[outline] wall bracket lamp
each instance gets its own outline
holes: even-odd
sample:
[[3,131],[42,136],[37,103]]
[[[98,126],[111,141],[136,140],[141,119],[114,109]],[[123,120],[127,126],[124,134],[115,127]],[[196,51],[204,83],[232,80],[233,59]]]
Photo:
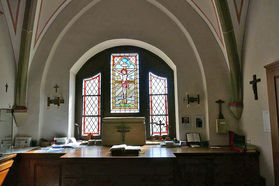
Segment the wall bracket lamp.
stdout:
[[[49,110],[51,104],[57,105],[57,108],[60,109],[60,105],[63,104],[64,104],[64,100],[60,94],[58,96],[55,96],[52,100],[50,96],[47,97],[47,106]],[[57,84],[56,84],[54,88],[55,88],[56,94],[57,95],[57,91],[59,87]]]
[[184,97],[184,101],[187,105],[188,106],[192,103],[198,102],[196,103],[199,104],[200,104],[200,97],[198,93],[196,97],[192,96],[191,96],[187,93],[186,92],[186,97]]

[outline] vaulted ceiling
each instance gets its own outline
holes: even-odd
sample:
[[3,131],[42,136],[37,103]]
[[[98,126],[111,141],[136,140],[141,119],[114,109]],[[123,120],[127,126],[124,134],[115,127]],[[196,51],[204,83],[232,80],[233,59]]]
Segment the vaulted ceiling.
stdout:
[[[30,49],[31,59],[35,52],[37,47],[40,43],[40,41],[43,36],[55,19],[72,0],[38,0],[36,10],[36,14],[34,20],[33,32],[31,48]],[[24,13],[25,8],[26,0],[1,0],[2,8],[0,11],[0,16],[4,15],[9,26],[10,34],[13,46],[16,60],[18,59],[20,44],[20,38]],[[226,53],[225,49],[225,45],[221,27],[219,17],[214,0],[186,0],[204,20],[207,24],[211,30],[224,54]],[[245,26],[246,16],[248,8],[249,1],[239,0],[232,0],[228,2],[231,15],[239,53],[241,54],[242,42]]]

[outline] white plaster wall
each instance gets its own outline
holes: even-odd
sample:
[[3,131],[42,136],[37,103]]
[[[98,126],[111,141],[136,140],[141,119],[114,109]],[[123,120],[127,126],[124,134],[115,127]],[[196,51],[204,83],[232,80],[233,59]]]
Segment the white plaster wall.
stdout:
[[[219,99],[223,99],[226,103],[223,107],[223,112],[224,116],[227,120],[230,126],[230,130],[237,131],[238,129],[238,122],[234,118],[229,110],[227,103],[230,101],[230,87],[228,75],[228,67],[221,49],[218,45],[217,42],[209,28],[207,24],[185,1],[181,0],[176,3],[172,3],[168,1],[162,2],[162,4],[179,19],[183,25],[187,29],[191,36],[193,40],[198,52],[201,59],[203,69],[205,78],[206,86],[204,90],[207,96],[202,98],[208,106],[204,106],[206,107],[205,113],[208,114],[207,123],[208,131],[208,138],[210,141],[210,145],[228,145],[228,135],[216,134],[216,119],[218,116],[218,107],[215,101]],[[190,107],[188,110],[185,105],[180,109],[180,114],[188,113],[192,115],[199,115],[199,107]],[[197,76],[194,76],[187,79],[187,81],[190,81]],[[184,96],[179,96],[180,102],[182,102],[182,97]],[[189,88],[190,89],[196,86],[192,84]],[[186,94],[182,90],[181,94]],[[183,125],[181,127],[183,130]],[[183,133],[184,136],[184,132],[182,129]]]
[[1,140],[7,138],[11,138],[12,136],[12,130],[13,120],[11,112],[11,110],[7,110],[1,109],[0,112],[0,142],[1,144]]
[[[14,98],[15,70],[15,60],[12,46],[11,42],[7,23],[5,17],[5,15],[1,15],[0,18],[0,70],[0,108],[12,108],[12,107],[14,103]],[[7,93],[5,90],[5,84],[7,83],[9,87]]]
[[[260,163],[261,175],[266,178],[267,186],[271,186],[274,185],[273,161],[272,155],[271,136],[271,132],[264,132],[262,113],[262,111],[269,109],[268,102],[267,87],[266,72],[264,66],[271,63],[279,60],[279,26],[278,22],[279,12],[279,1],[275,0],[271,0],[267,1],[250,1],[250,5],[248,15],[246,35],[245,39],[243,60],[244,66],[244,109],[241,121],[240,126],[246,136],[250,142],[256,145],[260,148]],[[256,74],[258,78],[261,78],[261,82],[258,85],[258,91],[259,99],[258,101],[254,100],[254,95],[251,86],[249,83],[252,79],[253,74]]]
[[[35,54],[30,68],[28,84],[28,115],[25,121],[22,122],[18,130],[18,134],[23,135],[31,135],[37,139],[41,137],[48,138],[58,135],[67,135],[68,127],[68,110],[70,69],[83,54],[91,48],[102,42],[112,39],[119,39],[123,38],[139,40],[148,43],[164,52],[175,64],[177,69],[178,89],[179,116],[186,114],[209,116],[205,119],[207,123],[205,128],[199,131],[204,139],[210,139],[211,144],[228,144],[228,137],[225,135],[216,135],[215,130],[215,120],[218,115],[218,108],[215,102],[218,99],[223,99],[228,102],[230,96],[229,92],[228,69],[222,52],[218,44],[208,26],[186,1],[182,0],[177,0],[176,4],[168,1],[158,3],[154,0],[146,1],[118,1],[91,1],[98,3],[89,9],[70,26],[68,30],[62,31],[66,25],[89,1],[72,1],[57,17],[44,36]],[[48,93],[54,93],[53,87],[56,83],[61,87],[60,91],[65,100],[65,104],[58,110],[53,107],[49,110],[46,109],[46,97]],[[194,92],[199,92],[201,96],[201,105],[198,107],[191,107],[187,109],[183,101],[186,91],[190,93]],[[224,112],[225,117],[229,120],[232,130],[237,130],[237,123],[232,117],[227,107],[225,107]],[[181,126],[180,136],[183,140],[186,130]],[[190,41],[186,33],[188,32],[194,40]],[[52,45],[56,42],[56,47],[52,49]],[[62,37],[57,39],[61,31]]]
[[224,54],[226,55],[226,49],[224,44],[224,40],[220,23],[218,16],[217,9],[215,4],[213,0],[187,0],[188,3],[192,6],[208,25],[214,35],[220,46]]
[[[8,26],[5,17],[5,15],[1,15],[0,18],[0,73],[0,109],[3,109],[8,108],[8,109],[12,108],[12,107],[14,103],[14,95],[15,73],[15,61],[14,57],[13,50],[9,34]],[[12,120],[8,118],[8,114],[6,114],[6,110],[0,110],[0,116],[1,114],[0,121],[0,138],[11,137],[12,133]],[[5,88],[6,82],[8,85],[8,91],[6,92]],[[0,4],[0,10],[2,10],[1,3]]]

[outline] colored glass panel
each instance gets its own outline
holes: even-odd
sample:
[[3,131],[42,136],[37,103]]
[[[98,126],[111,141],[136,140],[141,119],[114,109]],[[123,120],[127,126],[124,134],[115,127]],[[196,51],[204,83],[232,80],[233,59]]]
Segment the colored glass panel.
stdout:
[[101,115],[100,111],[101,105],[101,73],[98,74],[90,78],[86,79],[83,80],[82,99],[83,110],[82,113],[82,135],[85,136],[89,134],[96,136],[100,135],[101,125],[100,126],[101,120]]
[[[154,74],[150,72],[149,75],[149,96],[150,104],[149,102],[150,112],[150,134],[151,136],[158,135],[168,135],[168,128],[169,124],[168,113],[168,99],[167,82],[167,78],[161,77]],[[160,124],[162,125],[157,125]]]
[[120,53],[122,54],[112,54],[111,57],[111,113],[132,113],[139,112],[139,59],[138,54],[134,53],[126,54]]

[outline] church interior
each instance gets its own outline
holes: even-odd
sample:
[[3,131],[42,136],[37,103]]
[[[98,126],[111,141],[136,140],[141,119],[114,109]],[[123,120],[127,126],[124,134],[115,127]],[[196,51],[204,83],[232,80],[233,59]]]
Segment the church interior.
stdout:
[[272,186],[279,185],[279,164],[278,93],[277,89],[279,73],[279,1],[275,0],[258,1],[250,0],[75,0],[0,0],[0,185],[197,185],[261,185]]

